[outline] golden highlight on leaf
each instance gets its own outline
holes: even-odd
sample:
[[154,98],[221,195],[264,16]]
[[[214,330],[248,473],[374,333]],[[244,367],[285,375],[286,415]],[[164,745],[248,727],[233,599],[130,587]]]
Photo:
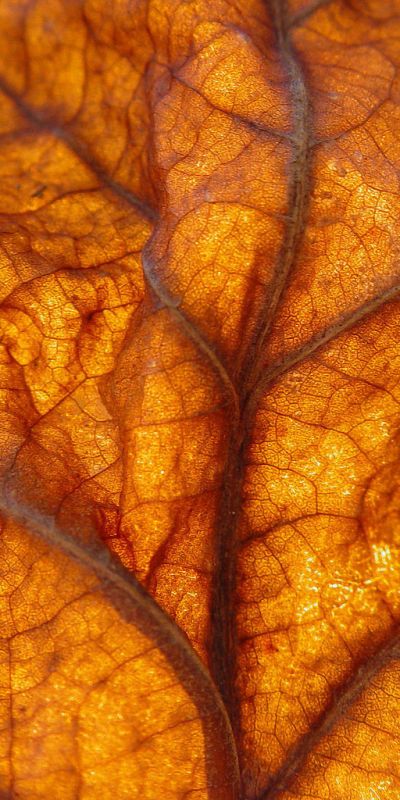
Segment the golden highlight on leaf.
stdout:
[[400,535],[400,428],[399,245],[400,1],[390,0],[3,0],[0,9],[0,342],[1,604],[0,797],[27,800],[140,800],[396,800],[400,795],[399,707]]

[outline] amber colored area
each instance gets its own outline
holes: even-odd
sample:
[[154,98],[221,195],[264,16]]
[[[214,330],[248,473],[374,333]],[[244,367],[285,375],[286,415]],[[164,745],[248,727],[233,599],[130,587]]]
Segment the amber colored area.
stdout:
[[0,800],[398,800],[400,796],[400,185],[400,0],[0,0]]

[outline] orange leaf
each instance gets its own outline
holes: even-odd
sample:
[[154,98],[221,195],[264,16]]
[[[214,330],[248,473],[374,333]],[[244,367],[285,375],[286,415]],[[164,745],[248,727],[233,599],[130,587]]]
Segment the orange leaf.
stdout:
[[192,0],[3,0],[0,11],[0,172],[1,373],[2,661],[0,796],[13,798],[189,800],[396,800],[400,794],[398,698],[400,590],[399,477],[400,433],[398,267],[400,2],[396,0]]

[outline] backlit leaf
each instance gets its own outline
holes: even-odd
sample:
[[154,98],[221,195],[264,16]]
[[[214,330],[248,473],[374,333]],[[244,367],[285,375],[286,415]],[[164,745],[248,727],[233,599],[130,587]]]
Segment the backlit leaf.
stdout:
[[1,549],[1,798],[72,800],[99,798],[252,800],[396,800],[399,795],[400,440],[399,247],[400,3],[396,0],[188,0],[3,0],[0,6],[0,247]]

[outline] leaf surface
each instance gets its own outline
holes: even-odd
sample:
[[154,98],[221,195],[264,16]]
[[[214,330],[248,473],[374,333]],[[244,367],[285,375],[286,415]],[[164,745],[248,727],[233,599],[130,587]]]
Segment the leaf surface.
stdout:
[[195,798],[256,800],[395,799],[400,791],[398,747],[399,497],[399,276],[398,214],[400,10],[397,0],[309,2],[106,0],[4,0],[0,12],[0,130],[1,410],[3,660],[3,795],[12,798]]

